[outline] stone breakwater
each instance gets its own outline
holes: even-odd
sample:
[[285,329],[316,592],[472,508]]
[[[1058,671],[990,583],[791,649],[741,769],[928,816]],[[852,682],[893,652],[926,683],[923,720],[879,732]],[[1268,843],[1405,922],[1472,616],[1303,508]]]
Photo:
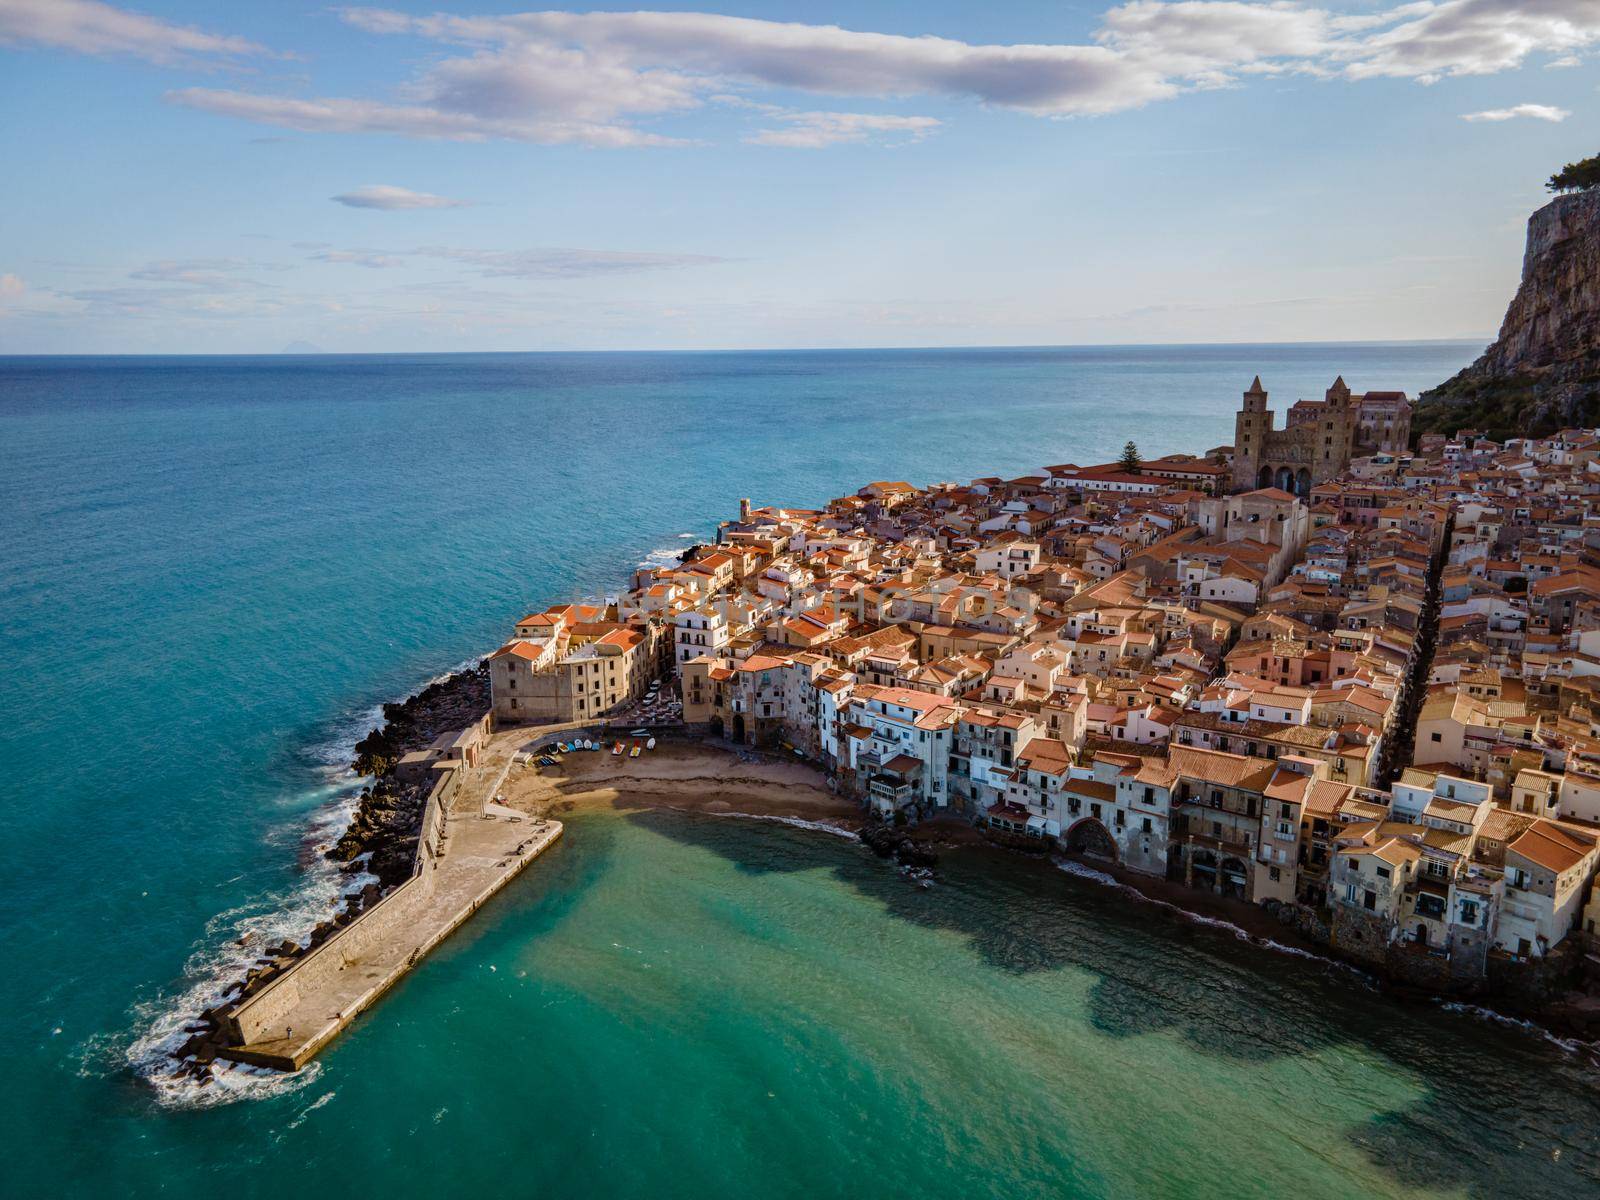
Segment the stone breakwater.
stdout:
[[405,785],[396,779],[394,767],[404,754],[427,747],[440,734],[469,724],[490,706],[488,672],[483,661],[430,683],[404,700],[383,705],[384,722],[356,743],[351,768],[359,775],[372,778],[342,835],[326,854],[354,878],[351,888],[344,892],[333,912],[300,940],[286,939],[260,947],[255,964],[222,991],[218,1003],[198,1013],[184,1028],[185,1037],[171,1049],[175,1075],[209,1083],[217,1059],[232,1037],[225,1020],[229,1010],[269,986],[302,958],[313,953],[412,877],[431,785]]

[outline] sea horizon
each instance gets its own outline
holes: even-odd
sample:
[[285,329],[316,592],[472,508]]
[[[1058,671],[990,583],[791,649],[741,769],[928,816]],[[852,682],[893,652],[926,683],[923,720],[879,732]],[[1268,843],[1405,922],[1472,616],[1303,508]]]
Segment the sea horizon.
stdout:
[[1492,332],[1481,335],[1432,338],[1360,339],[1299,339],[1279,341],[1147,341],[1062,343],[987,343],[935,345],[665,347],[454,350],[267,350],[202,352],[186,351],[136,351],[52,352],[0,351],[0,362],[35,360],[129,359],[196,359],[452,357],[595,355],[716,355],[982,352],[987,351],[1106,351],[1144,349],[1175,350],[1232,350],[1258,348],[1319,348],[1353,346],[1398,347],[1488,345],[1496,335]]

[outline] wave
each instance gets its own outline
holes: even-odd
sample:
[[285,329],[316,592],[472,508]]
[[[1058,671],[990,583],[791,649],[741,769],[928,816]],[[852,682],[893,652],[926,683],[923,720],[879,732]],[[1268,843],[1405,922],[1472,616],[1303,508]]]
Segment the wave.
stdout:
[[[385,702],[379,702],[339,717],[330,723],[326,735],[303,749],[302,758],[314,768],[328,773],[336,779],[356,778],[349,768],[355,756],[355,745],[375,729],[383,726]],[[416,685],[395,701],[397,703],[428,688],[475,668],[484,656],[474,655]]]
[[830,822],[781,815],[748,813],[735,811],[707,812],[700,810],[677,809],[682,812],[693,812],[700,815],[761,821],[786,825],[792,827],[826,833],[853,841],[860,841],[859,834],[850,828]]
[[[263,952],[287,940],[305,947],[315,926],[376,877],[363,870],[346,872],[317,854],[298,885],[286,891],[268,894],[214,916],[206,925],[200,942],[183,969],[186,985],[178,995],[158,999],[135,1008],[137,1033],[123,1054],[124,1064],[149,1085],[162,1106],[188,1108],[210,1107],[247,1099],[262,1099],[299,1090],[316,1077],[317,1063],[293,1074],[220,1061],[213,1064],[208,1082],[202,1077],[175,1074],[176,1053],[197,1026],[199,1013],[231,999],[248,970],[270,961]],[[344,808],[347,823],[354,804]]]
[[[1232,922],[1192,912],[1179,905],[1151,896],[1103,871],[1069,860],[1056,860],[1056,866],[1064,872],[1089,881],[1119,890],[1144,902],[1162,907],[1179,915],[1190,922],[1223,930],[1257,947],[1339,968],[1360,980],[1370,989],[1378,990],[1377,979],[1348,963],[1277,942],[1269,938],[1252,934]],[[1481,1005],[1440,999],[1439,1004],[1443,1011],[1467,1015],[1538,1037],[1570,1054],[1600,1054],[1600,1042],[1585,1042],[1579,1039],[1561,1037],[1535,1021],[1510,1016]]]
[[1445,1001],[1440,1006],[1444,1011],[1472,1016],[1508,1028],[1512,1028],[1537,1036],[1570,1054],[1595,1053],[1600,1051],[1600,1043],[1587,1042],[1574,1038],[1563,1038],[1534,1021],[1510,1016],[1484,1006],[1458,1001]]
[[[685,552],[684,547],[680,544],[666,544],[652,549],[637,565],[641,568],[659,568],[665,566],[676,566]],[[683,541],[693,539],[696,535],[689,533],[681,533],[676,536]]]
[[[329,861],[322,852],[343,833],[354,816],[364,783],[351,767],[357,742],[383,723],[383,705],[378,703],[334,720],[324,737],[305,747],[302,758],[325,778],[321,785],[290,795],[281,807],[291,818],[265,835],[270,843],[299,844],[302,873],[292,886],[264,894],[212,917],[183,969],[181,990],[134,1007],[134,1031],[115,1040],[124,1046],[119,1057],[110,1046],[90,1045],[83,1064],[84,1074],[125,1067],[150,1085],[160,1105],[178,1108],[199,1108],[288,1094],[307,1086],[321,1069],[315,1062],[295,1074],[216,1061],[208,1079],[174,1073],[176,1052],[191,1035],[201,1012],[227,1000],[250,969],[265,963],[264,950],[287,940],[304,947],[316,926],[340,908],[349,897],[377,879],[359,858],[352,869]],[[482,656],[474,656],[410,689],[401,699],[477,665]]]
[[1297,957],[1340,969],[1363,981],[1368,987],[1376,989],[1377,983],[1370,975],[1347,963],[1297,947],[1286,945],[1264,936],[1253,934],[1233,922],[1193,912],[1175,903],[1151,896],[1132,885],[1122,882],[1105,872],[1071,860],[1057,859],[1054,864],[1063,872],[1122,892],[1142,902],[1158,906],[1176,914],[1192,923],[1221,930],[1256,947],[1293,957]]

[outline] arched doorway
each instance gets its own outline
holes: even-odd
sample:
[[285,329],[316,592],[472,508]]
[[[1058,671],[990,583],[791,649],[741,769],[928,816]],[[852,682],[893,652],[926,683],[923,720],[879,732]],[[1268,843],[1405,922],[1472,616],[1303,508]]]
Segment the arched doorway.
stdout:
[[1117,853],[1116,843],[1102,822],[1092,817],[1088,817],[1079,820],[1067,830],[1063,840],[1067,852],[1116,861]]
[[1249,866],[1237,857],[1223,858],[1220,867],[1219,891],[1222,895],[1245,900],[1248,890]]
[[1277,468],[1274,486],[1281,490],[1292,494],[1294,490],[1294,475],[1292,469],[1286,466]]
[[1296,483],[1295,494],[1301,497],[1306,497],[1309,493],[1311,485],[1309,470],[1302,468],[1298,473],[1296,477]]
[[733,740],[738,743],[743,744],[745,741],[745,722],[743,714],[735,714],[733,721]]
[[1257,479],[1257,487],[1264,489],[1272,486],[1272,467],[1265,465],[1260,468]]

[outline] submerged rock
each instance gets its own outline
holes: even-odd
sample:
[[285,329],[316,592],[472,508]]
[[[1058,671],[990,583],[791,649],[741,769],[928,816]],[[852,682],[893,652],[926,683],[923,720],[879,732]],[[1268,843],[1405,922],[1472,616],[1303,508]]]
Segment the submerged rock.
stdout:
[[938,860],[937,852],[930,846],[909,836],[905,831],[885,824],[874,824],[863,829],[860,834],[861,840],[879,857],[885,859],[894,858],[900,865],[924,868],[932,867]]

